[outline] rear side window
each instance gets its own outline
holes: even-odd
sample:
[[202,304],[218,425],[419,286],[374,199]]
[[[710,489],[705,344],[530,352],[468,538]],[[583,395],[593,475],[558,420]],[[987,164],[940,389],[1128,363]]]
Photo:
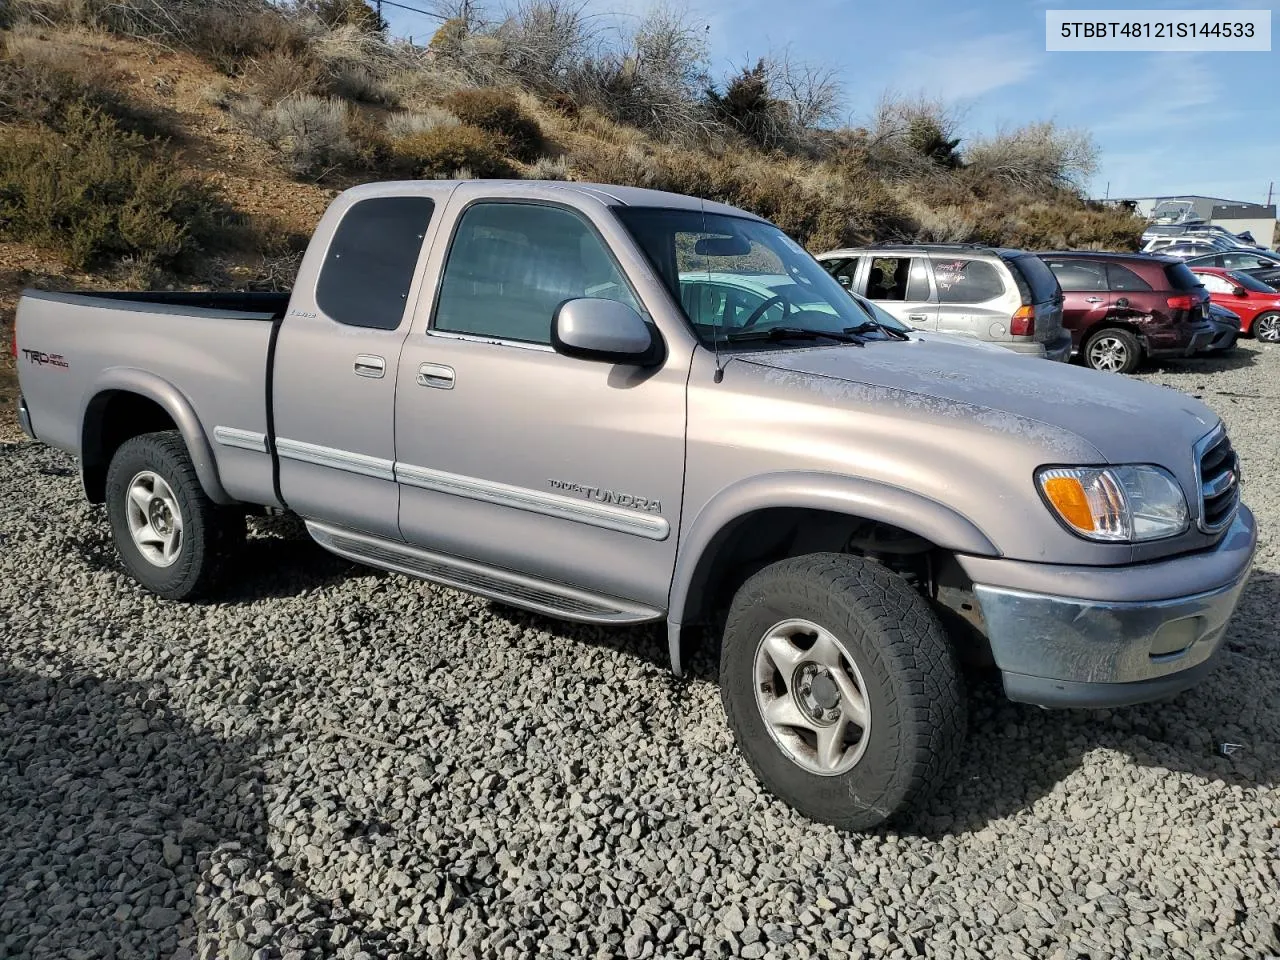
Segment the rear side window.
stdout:
[[1109,262],[1106,266],[1111,291],[1128,292],[1139,292],[1148,291],[1152,289],[1148,283],[1130,269],[1119,264]]
[[930,296],[927,261],[922,258],[896,257],[877,257],[872,260],[868,278],[866,296],[871,300],[921,302],[928,301]]
[[348,210],[336,229],[319,276],[316,292],[317,306],[330,318],[345,325],[386,330],[396,329],[401,322],[421,249],[435,204],[429,197],[373,197],[357,202]]
[[979,260],[935,260],[933,261],[934,277],[940,303],[979,303],[1001,296],[1005,288],[998,271],[990,262]]
[[1166,265],[1165,273],[1172,289],[1181,290],[1192,290],[1202,285],[1200,279],[1182,262]]
[[1010,269],[1023,279],[1030,288],[1032,302],[1039,303],[1055,300],[1058,296],[1060,291],[1059,281],[1043,260],[1033,255],[1024,255],[1007,261]]
[[1051,259],[1047,261],[1048,268],[1056,278],[1062,290],[1067,292],[1088,291],[1107,291],[1108,283],[1103,265],[1097,262],[1080,260],[1055,260]]

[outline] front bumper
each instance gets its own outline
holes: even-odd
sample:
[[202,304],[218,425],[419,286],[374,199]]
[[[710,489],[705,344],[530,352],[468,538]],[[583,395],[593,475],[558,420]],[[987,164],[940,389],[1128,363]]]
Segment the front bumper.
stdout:
[[17,414],[19,426],[28,437],[34,440],[37,439],[34,433],[31,423],[30,414],[24,397],[19,393],[17,407]]
[[[1050,707],[1110,707],[1159,699],[1190,687],[1209,672],[1247,579],[1258,536],[1253,516],[1243,505],[1225,536],[1213,550],[1166,561],[1116,568],[1056,568],[1001,560],[961,558],[962,566],[986,573],[986,583],[975,578],[974,591],[995,662],[1002,673],[1006,695],[1012,700]],[[1070,596],[1026,588],[1037,582],[1074,587]],[[1013,564],[1004,583],[991,582],[1001,565]]]

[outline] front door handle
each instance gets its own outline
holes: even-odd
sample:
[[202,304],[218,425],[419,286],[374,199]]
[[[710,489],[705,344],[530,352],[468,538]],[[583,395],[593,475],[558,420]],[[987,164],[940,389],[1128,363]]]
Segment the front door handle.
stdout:
[[927,322],[927,315],[909,314],[909,320],[913,322]]
[[372,378],[382,378],[385,374],[385,359],[381,356],[361,354],[355,358],[353,370],[357,375]]
[[1090,303],[1098,303],[1103,302],[1104,298],[1098,297],[1090,297],[1085,299],[1085,302]]
[[445,365],[430,363],[422,363],[419,368],[417,379],[419,385],[445,389],[452,389],[455,381],[455,373],[453,368]]

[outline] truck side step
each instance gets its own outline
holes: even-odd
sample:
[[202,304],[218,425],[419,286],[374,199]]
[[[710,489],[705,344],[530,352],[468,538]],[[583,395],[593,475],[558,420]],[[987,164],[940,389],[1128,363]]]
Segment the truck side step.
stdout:
[[426,580],[546,615],[580,622],[626,624],[658,620],[666,616],[662,611],[617,598],[596,594],[558,583],[545,581],[475,561],[434,553],[403,543],[307,519],[306,529],[320,546],[347,559]]

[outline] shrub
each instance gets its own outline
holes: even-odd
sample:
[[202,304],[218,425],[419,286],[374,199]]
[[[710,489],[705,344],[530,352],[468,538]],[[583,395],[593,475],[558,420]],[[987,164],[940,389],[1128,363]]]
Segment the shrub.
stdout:
[[353,62],[339,62],[331,65],[327,84],[329,93],[335,96],[362,103],[385,106],[393,106],[399,101],[396,94],[387,83],[366,67]]
[[398,164],[409,175],[427,178],[451,177],[464,168],[472,176],[480,178],[494,178],[510,176],[512,172],[501,149],[495,148],[492,134],[473,126],[461,124],[454,126],[443,126],[409,135],[392,142],[391,149]]
[[253,133],[279,152],[292,172],[301,176],[317,175],[342,165],[351,159],[355,150],[348,136],[349,107],[340,100],[303,95],[289,97],[270,107],[252,100],[233,107],[236,116]]
[[167,158],[151,155],[145,138],[120,130],[113,119],[84,104],[72,104],[65,109],[59,132],[6,130],[0,143],[0,236],[59,251],[77,270],[128,257],[137,263],[177,267],[185,256],[216,240],[226,215],[215,193],[184,178]]
[[344,26],[348,26],[370,33],[380,33],[386,30],[387,24],[380,19],[375,9],[363,0],[306,0],[298,5],[303,9],[314,14],[326,27],[331,29]]
[[419,112],[405,112],[393,114],[386,119],[386,134],[394,140],[443,127],[457,126],[461,121],[454,115],[443,108],[431,106]]
[[312,59],[304,56],[300,57],[281,52],[273,52],[252,64],[246,71],[246,75],[254,90],[267,102],[276,102],[295,95],[313,93],[320,79],[320,68]]
[[754,144],[766,150],[790,145],[795,140],[795,132],[786,105],[772,96],[765,61],[761,58],[753,68],[745,68],[728,83],[723,94],[714,87],[708,88],[707,97],[712,114],[718,121],[741,134]]
[[6,45],[6,57],[0,61],[0,120],[34,120],[53,125],[60,123],[70,105],[82,102],[114,118],[123,129],[151,136],[162,135],[165,126],[153,114],[131,102],[120,89],[122,76],[72,43],[38,39],[34,36],[12,35]]
[[553,158],[549,157],[541,157],[533,163],[525,175],[526,179],[537,180],[543,180],[566,181],[570,179],[570,171],[569,164],[566,158],[562,156]]
[[536,159],[543,145],[542,132],[536,120],[525,112],[514,95],[506,91],[488,88],[459,90],[445,97],[444,106],[463,123],[503,137],[513,158],[526,162]]
[[973,172],[980,177],[1008,185],[1013,185],[1037,191],[1050,191],[1058,189],[1076,190],[1096,172],[1098,163],[1097,149],[1090,136],[1084,131],[1058,128],[1053,122],[1040,122],[974,140],[966,152],[966,161]]

